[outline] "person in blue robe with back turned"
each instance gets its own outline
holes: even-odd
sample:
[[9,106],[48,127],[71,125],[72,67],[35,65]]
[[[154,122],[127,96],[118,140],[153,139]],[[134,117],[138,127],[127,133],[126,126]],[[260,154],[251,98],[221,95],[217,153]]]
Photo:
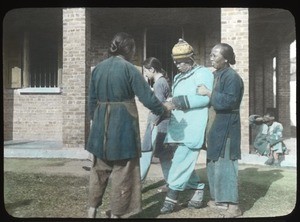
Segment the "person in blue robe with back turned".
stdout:
[[111,194],[110,196],[111,218],[119,218],[123,215],[132,212],[137,212],[141,210],[141,187],[139,161],[141,151],[141,147],[138,112],[135,101],[135,96],[137,96],[141,103],[157,115],[161,116],[167,114],[168,106],[159,101],[142,75],[130,61],[131,61],[135,52],[135,42],[132,36],[126,33],[121,32],[116,34],[112,40],[109,50],[110,56],[109,58],[99,63],[92,72],[89,88],[89,112],[92,123],[86,148],[93,155],[93,161],[90,174],[88,203],[89,207],[88,214],[88,218],[96,218],[97,208],[102,205],[102,199],[107,186],[109,178],[111,178]]

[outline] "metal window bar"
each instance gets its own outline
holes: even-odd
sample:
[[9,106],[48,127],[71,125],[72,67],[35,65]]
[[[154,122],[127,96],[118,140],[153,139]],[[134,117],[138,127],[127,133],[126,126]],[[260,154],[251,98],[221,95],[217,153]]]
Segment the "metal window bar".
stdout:
[[41,87],[42,83],[42,69],[40,65],[39,67],[39,87]]
[[46,87],[47,85],[47,65],[45,65],[45,68],[43,70],[44,78],[44,82],[43,87]]
[[38,64],[40,65],[35,65],[35,66],[31,68],[29,79],[30,84],[29,87],[37,88],[38,87],[45,87],[50,88],[57,87],[58,85],[58,73],[57,66],[55,65],[46,65]]

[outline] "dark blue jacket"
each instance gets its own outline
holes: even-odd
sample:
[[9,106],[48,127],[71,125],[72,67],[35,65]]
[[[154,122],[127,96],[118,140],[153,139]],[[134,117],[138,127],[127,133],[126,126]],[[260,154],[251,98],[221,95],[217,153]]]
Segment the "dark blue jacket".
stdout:
[[98,64],[95,68],[92,73],[89,89],[89,113],[93,123],[90,132],[86,149],[100,159],[109,160],[118,160],[134,158],[140,156],[141,143],[140,139],[139,122],[137,108],[135,102],[135,96],[137,96],[140,102],[154,113],[160,115],[164,113],[164,109],[162,104],[154,94],[142,75],[133,64],[117,56],[113,56]]
[[225,146],[227,138],[230,138],[230,159],[235,160],[241,158],[241,151],[240,147],[241,139],[241,131],[240,114],[239,110],[244,91],[244,86],[242,78],[230,67],[224,69],[219,71],[215,71],[215,86],[212,92],[211,100],[211,104],[216,112],[216,115],[209,132],[208,137],[207,146],[208,144],[207,153],[207,159],[214,160],[218,160],[219,157],[224,157]]

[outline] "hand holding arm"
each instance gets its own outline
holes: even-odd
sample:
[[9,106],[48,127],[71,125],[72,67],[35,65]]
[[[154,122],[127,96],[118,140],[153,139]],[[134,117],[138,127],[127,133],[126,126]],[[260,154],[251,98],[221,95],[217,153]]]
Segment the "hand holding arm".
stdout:
[[208,96],[210,99],[211,95],[211,90],[208,89],[204,84],[200,84],[197,88],[196,93],[203,96]]
[[165,119],[170,118],[171,113],[171,109],[172,111],[175,107],[173,103],[172,105],[172,103],[167,101],[168,102],[164,102],[163,105],[164,109],[164,113],[157,118],[153,123],[154,126],[158,125],[159,123]]
[[171,111],[171,110],[175,109],[175,105],[170,101],[166,101],[168,102],[163,103],[164,107],[169,111]]

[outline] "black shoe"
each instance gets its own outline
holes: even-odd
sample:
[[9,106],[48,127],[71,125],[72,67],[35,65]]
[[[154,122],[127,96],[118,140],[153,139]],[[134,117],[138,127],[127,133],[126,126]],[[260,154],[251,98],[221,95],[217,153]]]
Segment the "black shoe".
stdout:
[[265,164],[268,165],[272,165],[274,161],[274,159],[273,158],[269,158],[266,162],[265,160]]
[[281,167],[280,162],[279,160],[275,160],[273,164],[274,167]]
[[193,208],[198,209],[202,207],[203,206],[203,202],[201,201],[196,201],[190,200],[188,203],[188,208]]
[[91,169],[91,167],[86,166],[82,166],[83,169],[87,171],[90,171]]
[[173,212],[175,207],[175,203],[169,202],[170,201],[165,201],[162,208],[161,208],[160,212],[161,214],[165,214],[172,213]]

